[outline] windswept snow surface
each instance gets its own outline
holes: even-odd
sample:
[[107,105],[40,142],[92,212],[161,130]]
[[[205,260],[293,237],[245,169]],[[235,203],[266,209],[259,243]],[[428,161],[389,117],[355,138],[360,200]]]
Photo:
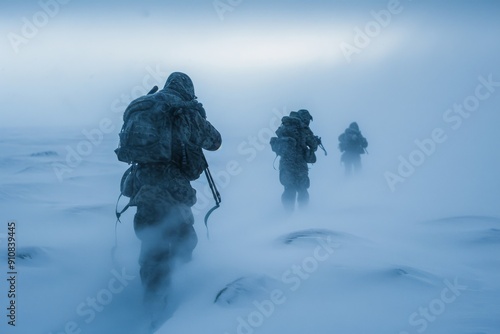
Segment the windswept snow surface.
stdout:
[[[338,154],[318,157],[318,163],[311,167],[311,203],[307,209],[287,216],[281,208],[278,174],[272,167],[273,153],[265,149],[252,163],[241,163],[239,172],[225,181],[221,167],[233,158],[224,150],[207,155],[223,198],[222,206],[212,214],[209,223],[211,239],[207,239],[202,217],[211,205],[198,207],[195,226],[200,240],[192,262],[178,269],[174,276],[170,300],[172,314],[157,333],[303,333],[310,330],[319,333],[499,333],[500,267],[498,255],[500,248],[500,219],[495,207],[487,210],[470,202],[460,202],[461,196],[476,201],[468,194],[448,193],[457,202],[432,200],[430,193],[413,193],[407,189],[395,195],[389,191],[371,156],[366,156],[363,174],[347,180],[337,164]],[[126,212],[118,229],[117,264],[111,262],[111,249],[114,243],[114,208],[120,177],[126,166],[116,161],[112,151],[117,141],[115,136],[104,137],[101,144],[59,181],[54,170],[55,163],[65,163],[67,153],[59,142],[77,145],[85,138],[69,130],[34,131],[5,129],[0,140],[2,155],[2,215],[16,222],[17,248],[17,320],[15,329],[2,323],[2,333],[143,333],[145,327],[137,260],[139,245],[132,228],[133,208]],[[207,186],[204,179],[194,182],[201,198]],[[7,228],[5,220],[1,244],[5,248]],[[2,251],[2,272],[7,273],[5,253]],[[239,142],[234,138],[227,138],[227,147]],[[4,295],[8,289],[4,279],[0,286]],[[7,307],[3,296],[3,310]]]

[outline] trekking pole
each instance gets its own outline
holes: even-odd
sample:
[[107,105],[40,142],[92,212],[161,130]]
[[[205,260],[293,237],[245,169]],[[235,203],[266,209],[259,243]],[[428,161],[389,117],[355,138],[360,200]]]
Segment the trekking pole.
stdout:
[[208,211],[204,218],[204,223],[206,227],[207,231],[207,238],[209,239],[208,219],[212,212],[216,210],[216,209],[220,207],[221,200],[221,196],[217,188],[212,176],[209,168],[208,163],[204,155],[202,155],[204,160],[207,167],[204,170],[205,175],[207,179],[207,181],[212,192],[215,202],[215,206]]

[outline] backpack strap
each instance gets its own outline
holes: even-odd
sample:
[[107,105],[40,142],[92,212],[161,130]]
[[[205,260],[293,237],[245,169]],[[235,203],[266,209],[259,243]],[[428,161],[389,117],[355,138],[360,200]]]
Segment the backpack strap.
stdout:
[[123,193],[120,193],[119,197],[118,197],[115,209],[115,212],[117,219],[115,223],[114,234],[114,245],[111,250],[111,256],[113,264],[117,267],[118,266],[118,262],[116,258],[116,251],[118,246],[118,242],[117,229],[118,223],[121,223],[120,218],[120,217],[130,206],[130,201],[119,213],[118,210],[118,204],[120,199],[123,195]]
[[277,170],[275,166],[275,163],[278,157],[278,154],[276,154],[275,159],[273,161],[273,169],[276,170]]
[[130,200],[128,204],[120,211],[118,211],[118,207],[119,201],[123,195],[121,192],[117,200],[115,208],[115,214],[117,218],[116,222],[119,223],[117,222],[121,223],[120,218],[123,213],[130,207]]

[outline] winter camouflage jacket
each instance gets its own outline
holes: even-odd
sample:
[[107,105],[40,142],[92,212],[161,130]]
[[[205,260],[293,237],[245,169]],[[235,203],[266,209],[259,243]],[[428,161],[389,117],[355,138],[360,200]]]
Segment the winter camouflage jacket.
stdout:
[[318,147],[318,141],[309,127],[297,112],[291,112],[290,116],[286,116],[282,118],[282,125],[276,131],[277,138],[275,150],[280,156],[280,163],[279,167],[280,173],[280,183],[286,187],[290,187],[300,189],[306,189],[309,187],[308,168],[308,163],[314,163],[316,160],[315,152]]
[[367,139],[363,137],[356,122],[352,122],[345,132],[338,137],[339,143],[339,148],[341,152],[346,152],[360,154],[365,154],[365,149],[368,145]]
[[312,162],[310,158],[318,148],[318,141],[311,129],[306,125],[302,119],[292,112],[290,116],[284,116],[282,119],[282,124],[276,131],[277,137],[281,140],[287,140],[287,138],[291,138],[291,143],[285,146],[280,155],[281,157],[281,161],[288,162],[286,161],[301,163],[301,162],[305,163]]
[[[196,192],[191,186],[189,181],[197,178],[206,165],[202,149],[213,151],[217,150],[221,144],[221,135],[206,119],[206,115],[201,103],[197,103],[192,81],[186,74],[175,72],[170,75],[163,89],[156,93],[166,104],[184,106],[180,110],[175,124],[178,131],[174,131],[175,135],[172,140],[172,162],[165,164],[139,164],[135,179],[137,183],[138,192],[132,199],[131,204],[136,206],[154,201],[161,205],[184,204],[190,207],[196,203]],[[196,164],[196,175],[189,169]]]

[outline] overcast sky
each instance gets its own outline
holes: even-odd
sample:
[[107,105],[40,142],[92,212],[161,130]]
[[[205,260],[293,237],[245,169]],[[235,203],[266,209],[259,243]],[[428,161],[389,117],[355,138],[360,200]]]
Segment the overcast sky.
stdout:
[[[349,109],[349,113],[358,113],[387,98],[383,95],[400,85],[402,92],[392,97],[408,104],[408,97],[423,93],[416,90],[423,82],[431,95],[438,89],[430,89],[429,84],[462,97],[479,73],[498,73],[499,45],[498,41],[500,5],[497,1],[442,1],[439,5],[434,1],[367,1],[354,3],[350,1],[271,1],[256,0],[186,1],[110,1],[52,0],[30,1],[0,0],[0,99],[3,103],[1,122],[3,126],[38,125],[73,125],[92,124],[124,104],[130,96],[138,95],[173,71],[185,71],[193,78],[200,100],[226,118],[230,109],[232,115],[245,114],[253,108],[267,111],[285,106],[294,109],[302,107]],[[356,44],[358,30],[374,29],[366,45]],[[428,102],[441,102],[426,96]]]

